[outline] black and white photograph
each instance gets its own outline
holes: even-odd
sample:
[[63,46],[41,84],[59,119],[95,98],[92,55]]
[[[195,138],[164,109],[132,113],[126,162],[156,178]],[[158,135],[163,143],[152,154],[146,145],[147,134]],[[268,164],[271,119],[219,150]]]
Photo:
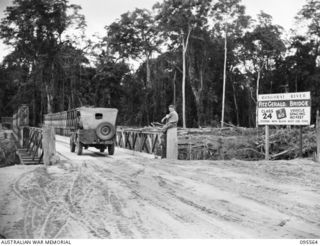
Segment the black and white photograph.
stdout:
[[174,244],[186,244],[185,239],[197,239],[214,245],[217,239],[236,245],[253,240],[249,246],[275,238],[274,243],[290,242],[294,245],[319,245],[320,238],[320,0],[0,0],[0,244],[76,245],[84,240],[85,244],[108,243],[113,239],[129,239],[133,245],[141,239],[178,239]]

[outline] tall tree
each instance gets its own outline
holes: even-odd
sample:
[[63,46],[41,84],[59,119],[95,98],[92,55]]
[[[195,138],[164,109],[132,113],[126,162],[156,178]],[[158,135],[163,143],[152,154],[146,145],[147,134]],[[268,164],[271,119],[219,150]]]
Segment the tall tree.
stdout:
[[[84,21],[84,17],[78,13],[79,6],[75,5],[69,5],[67,0],[15,0],[12,6],[6,8],[6,17],[1,21],[0,28],[0,37],[3,38],[5,43],[13,47],[18,59],[23,62],[28,69],[27,75],[34,88],[42,88],[46,98],[47,106],[47,112],[52,112],[54,108],[55,94],[55,86],[57,82],[56,75],[59,71],[60,66],[59,61],[60,50],[64,41],[63,36],[68,28],[74,24]],[[36,93],[33,93],[35,102],[37,97]]]
[[[225,99],[226,91],[227,69],[227,65],[228,43],[228,37],[230,34],[230,38],[237,38],[241,37],[244,32],[245,28],[247,28],[249,24],[250,17],[245,14],[245,6],[240,4],[241,0],[219,0],[212,6],[212,16],[214,20],[214,30],[218,33],[224,32],[224,59],[223,82],[222,102],[221,121],[221,127],[225,126],[224,125],[225,115]],[[235,46],[231,48],[236,48]]]
[[[260,91],[262,73],[265,68],[266,74],[275,68],[275,61],[277,57],[281,55],[286,49],[283,41],[281,38],[281,32],[282,28],[280,26],[272,24],[272,17],[262,11],[258,16],[258,21],[254,28],[252,32],[247,32],[243,40],[243,52],[247,55],[243,56],[244,58],[244,63],[246,70],[252,74],[256,74],[256,85],[255,100],[252,95],[252,98],[256,104],[257,102],[258,95]],[[268,81],[270,84],[269,91],[272,91],[273,80]],[[256,112],[256,127],[257,125],[257,110]]]
[[161,42],[158,36],[158,31],[154,25],[154,18],[149,10],[145,9],[136,9],[132,12],[128,12],[121,15],[121,19],[117,22],[113,22],[111,25],[107,26],[108,34],[107,38],[111,49],[119,54],[121,58],[130,58],[135,59],[137,58],[146,60],[146,86],[150,88],[151,86],[150,58],[155,51],[158,51]]
[[[312,99],[312,109],[315,110],[320,108],[320,78],[320,13],[320,0],[307,0],[306,3],[299,12],[296,18],[300,22],[307,24],[307,34],[301,41],[300,37],[300,42],[296,42],[293,44],[298,44],[299,49],[296,50],[296,58],[301,61],[302,55],[305,60],[300,68],[300,79],[298,79],[302,85],[306,89],[311,91]],[[313,118],[315,114],[313,111]]]
[[186,95],[185,91],[186,85],[186,73],[187,69],[186,62],[186,56],[192,31],[197,27],[204,27],[207,21],[204,13],[207,12],[209,6],[211,1],[192,0],[188,1],[180,0],[165,0],[162,4],[159,3],[154,6],[154,8],[157,12],[156,20],[158,21],[160,29],[163,31],[164,37],[170,40],[171,46],[177,45],[181,47],[182,55],[182,109],[183,127],[186,128]]
[[314,59],[320,66],[320,1],[318,0],[308,0],[307,2],[299,12],[296,18],[298,21],[307,23],[308,27],[307,34],[308,32],[308,38],[314,45],[314,47],[312,53],[314,57]]

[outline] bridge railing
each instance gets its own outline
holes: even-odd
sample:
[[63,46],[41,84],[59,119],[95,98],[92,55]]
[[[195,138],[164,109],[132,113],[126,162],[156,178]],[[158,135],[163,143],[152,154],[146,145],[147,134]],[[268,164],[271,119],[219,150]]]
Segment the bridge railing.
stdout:
[[126,129],[118,128],[116,135],[116,146],[122,148],[140,152],[148,153],[149,154],[153,154],[157,156],[163,156],[163,151],[164,149],[161,144],[161,137],[162,133],[161,130],[152,130],[130,129]]
[[39,158],[39,164],[43,159],[44,151],[42,145],[42,140],[43,136],[41,128],[29,127],[24,127],[22,132],[23,138],[23,146],[26,150],[32,157],[32,161]]

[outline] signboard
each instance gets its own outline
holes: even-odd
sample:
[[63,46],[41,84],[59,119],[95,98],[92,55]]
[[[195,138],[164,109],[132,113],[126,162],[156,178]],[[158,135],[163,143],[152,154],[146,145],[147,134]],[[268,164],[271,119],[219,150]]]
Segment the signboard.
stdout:
[[258,95],[258,124],[261,125],[310,125],[311,113],[311,99],[310,92],[301,92],[297,93],[271,94],[264,94]]

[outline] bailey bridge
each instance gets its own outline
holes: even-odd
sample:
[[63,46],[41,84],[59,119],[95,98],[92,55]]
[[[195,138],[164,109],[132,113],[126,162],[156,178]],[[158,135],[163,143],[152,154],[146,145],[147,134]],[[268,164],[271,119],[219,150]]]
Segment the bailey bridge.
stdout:
[[[18,148],[18,153],[21,163],[26,165],[39,164],[43,164],[50,165],[52,161],[52,157],[57,155],[59,159],[79,160],[84,159],[89,156],[108,156],[108,153],[98,153],[97,150],[89,148],[85,150],[82,157],[70,152],[69,141],[69,137],[72,131],[66,124],[59,124],[53,125],[45,124],[41,127],[33,127],[29,125],[29,110],[27,105],[21,105],[12,118],[6,117],[3,123],[7,123],[8,127],[12,127],[13,134]],[[161,140],[162,133],[161,128],[150,128],[138,129],[123,127],[117,127],[115,136],[116,150],[115,155],[138,155],[145,158],[159,158],[178,159],[177,129],[175,128],[168,130],[166,141],[167,141],[165,149],[162,147]],[[45,129],[52,128],[55,134],[53,137],[44,134]],[[54,141],[54,143],[45,147],[43,143],[47,141]],[[60,112],[57,117],[63,117],[66,112]]]

